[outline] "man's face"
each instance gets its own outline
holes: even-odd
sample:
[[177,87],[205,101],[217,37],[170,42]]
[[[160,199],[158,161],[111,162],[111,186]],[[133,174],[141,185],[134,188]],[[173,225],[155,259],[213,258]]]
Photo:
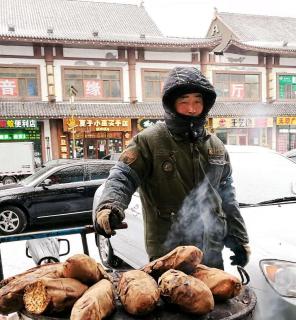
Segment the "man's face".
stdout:
[[204,105],[203,106],[203,102],[202,95],[199,93],[189,93],[181,96],[176,99],[175,104],[175,109],[177,113],[188,116],[198,116],[202,113]]

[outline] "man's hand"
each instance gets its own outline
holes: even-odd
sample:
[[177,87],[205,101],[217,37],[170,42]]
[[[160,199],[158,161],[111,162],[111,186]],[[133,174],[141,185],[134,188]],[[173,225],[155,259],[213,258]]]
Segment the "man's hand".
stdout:
[[116,234],[115,230],[113,229],[122,229],[127,228],[127,224],[124,222],[122,222],[123,217],[118,213],[112,212],[112,210],[110,209],[104,209],[96,213],[96,220],[99,228],[98,233],[108,238]]
[[234,254],[235,255],[231,256],[230,255],[231,265],[238,265],[244,267],[249,261],[249,257],[251,253],[250,247],[248,243],[243,244],[239,242],[239,239],[233,236],[227,236],[224,241],[226,246],[227,247],[231,249],[231,250]]
[[238,245],[230,249],[233,251],[234,255],[232,256],[230,256],[231,264],[232,265],[240,265],[238,266],[244,267],[249,261],[249,257],[251,253],[250,246],[247,244],[240,244],[242,245]]

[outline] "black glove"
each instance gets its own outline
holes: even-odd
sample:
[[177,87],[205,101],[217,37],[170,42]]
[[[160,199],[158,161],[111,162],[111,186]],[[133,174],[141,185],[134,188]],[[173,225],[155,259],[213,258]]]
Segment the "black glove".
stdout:
[[226,242],[225,240],[225,245],[230,248],[234,255],[230,256],[231,264],[232,265],[238,265],[242,267],[244,267],[249,261],[249,257],[251,253],[250,246],[247,244],[242,244],[238,242],[235,237],[227,237]]
[[96,221],[98,225],[98,226],[97,230],[98,234],[102,235],[107,238],[109,238],[117,233],[115,231],[114,229],[122,229],[127,228],[127,224],[124,222],[122,222],[124,216],[118,212],[114,212],[110,209],[102,209],[96,213]]

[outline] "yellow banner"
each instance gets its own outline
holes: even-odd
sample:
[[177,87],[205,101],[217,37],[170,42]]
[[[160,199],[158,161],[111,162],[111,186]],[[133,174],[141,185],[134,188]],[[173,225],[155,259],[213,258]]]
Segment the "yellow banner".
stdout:
[[285,126],[283,125],[296,125],[296,117],[277,117],[277,125],[281,126],[281,125]]
[[273,127],[273,118],[271,117],[264,117],[260,118],[258,117],[254,118],[250,117],[244,117],[228,118],[224,117],[226,118],[213,118],[213,128],[217,129],[218,128],[256,128]]
[[74,130],[77,132],[81,132],[104,131],[131,131],[131,119],[123,118],[67,118],[63,120],[64,131],[70,131]]

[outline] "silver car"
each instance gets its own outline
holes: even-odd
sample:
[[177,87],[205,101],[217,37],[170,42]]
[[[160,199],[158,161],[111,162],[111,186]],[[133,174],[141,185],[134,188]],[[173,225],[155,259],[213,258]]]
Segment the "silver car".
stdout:
[[[258,301],[254,319],[275,320],[289,320],[296,319],[296,239],[295,235],[296,227],[296,164],[292,161],[276,152],[266,148],[249,146],[227,146],[233,167],[233,176],[237,194],[237,199],[240,203],[241,211],[246,223],[249,235],[252,252],[249,264],[245,267],[251,278],[250,286],[255,290]],[[141,212],[141,203],[138,193],[135,193],[126,212],[126,220],[129,229],[118,230],[116,235],[109,240],[99,236],[99,250],[103,263],[112,267],[118,267],[123,261],[135,268],[139,268],[149,261],[145,250],[143,220]],[[233,273],[237,272],[234,267],[230,266],[229,257],[232,253],[226,248],[223,253],[226,271]],[[102,186],[97,192],[101,192]]]

